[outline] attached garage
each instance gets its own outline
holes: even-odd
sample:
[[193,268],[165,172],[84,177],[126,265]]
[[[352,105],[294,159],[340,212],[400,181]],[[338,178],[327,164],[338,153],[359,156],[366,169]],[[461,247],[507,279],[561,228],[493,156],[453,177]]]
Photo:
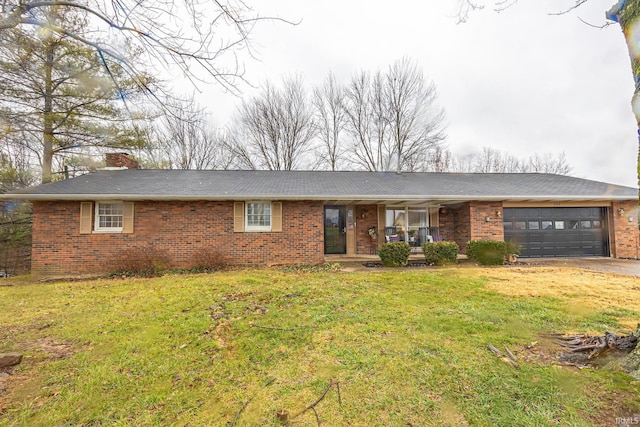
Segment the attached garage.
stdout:
[[609,227],[607,219],[608,207],[526,207],[521,208],[504,208],[503,218],[505,240],[514,241],[522,247],[521,257],[571,257],[610,256]]

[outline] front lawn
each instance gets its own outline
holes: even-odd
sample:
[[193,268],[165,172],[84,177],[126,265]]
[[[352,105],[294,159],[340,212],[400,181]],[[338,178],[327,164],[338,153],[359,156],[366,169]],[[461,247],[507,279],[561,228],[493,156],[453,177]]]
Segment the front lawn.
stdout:
[[[482,269],[460,268],[356,273],[253,270],[196,275],[169,275],[162,278],[0,285],[0,352],[22,351],[26,358],[10,375],[0,375],[0,425],[78,425],[281,426],[277,413],[294,425],[359,426],[481,426],[614,425],[620,419],[640,414],[640,383],[613,369],[578,369],[553,363],[557,349],[543,337],[549,332],[629,332],[640,319],[640,279],[579,270],[531,267]],[[488,344],[515,352],[520,368],[513,368],[486,349]]]

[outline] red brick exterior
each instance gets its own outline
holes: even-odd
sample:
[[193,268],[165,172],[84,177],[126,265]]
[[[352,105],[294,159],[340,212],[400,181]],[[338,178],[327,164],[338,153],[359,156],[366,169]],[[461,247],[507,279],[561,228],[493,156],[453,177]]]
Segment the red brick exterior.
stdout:
[[186,268],[191,266],[197,252],[207,248],[218,249],[231,263],[244,264],[316,264],[324,262],[323,247],[323,206],[321,202],[283,202],[283,232],[255,232],[233,233],[233,202],[158,202],[145,201],[134,203],[134,230],[132,234],[105,233],[79,234],[80,202],[33,202],[33,213],[32,272],[36,274],[57,275],[73,275],[109,272],[113,263],[121,254],[123,249],[150,246],[166,255],[170,267]]
[[639,255],[638,205],[638,201],[626,201],[624,202],[614,202],[609,213],[609,220],[611,233],[610,240],[611,256],[618,258],[623,258],[638,259]]
[[[364,255],[377,253],[377,242],[371,240],[368,230],[372,227],[376,227],[376,233],[380,236],[380,232],[377,228],[378,223],[377,216],[377,205],[357,205],[355,211],[357,228],[356,226],[356,254],[360,254]],[[384,229],[382,233],[384,235]]]
[[474,201],[468,202],[457,208],[445,208],[440,210],[440,230],[444,240],[452,240],[456,242],[460,248],[460,253],[465,253],[466,249],[466,243],[471,240],[504,240],[504,228],[502,218],[502,203],[498,202],[479,202]]
[[[142,201],[134,203],[134,226],[132,234],[106,233],[80,234],[80,202],[33,202],[32,270],[34,274],[53,275],[77,275],[109,272],[124,250],[149,247],[166,255],[170,267],[185,268],[192,267],[195,255],[207,249],[215,249],[225,255],[228,262],[239,264],[318,264],[324,262],[324,209],[321,201],[282,201],[282,232],[234,232],[233,202],[213,201],[178,202]],[[501,203],[471,201],[454,208],[442,208],[439,215],[440,231],[444,239],[456,241],[464,254],[468,240],[485,239],[504,240]],[[609,212],[609,225],[611,232],[611,256],[618,258],[639,258],[638,207],[636,201],[613,202]],[[355,210],[356,229],[355,240],[356,255],[375,254],[375,243],[371,242],[367,229],[378,226],[377,205],[356,205]],[[379,238],[384,231],[377,230]]]

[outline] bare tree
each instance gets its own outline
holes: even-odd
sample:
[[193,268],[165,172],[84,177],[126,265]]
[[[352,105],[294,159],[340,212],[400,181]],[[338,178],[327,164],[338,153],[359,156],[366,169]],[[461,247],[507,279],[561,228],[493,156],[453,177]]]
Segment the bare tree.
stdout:
[[467,154],[456,156],[451,155],[451,172],[462,173],[471,173],[475,172],[476,162],[476,157],[477,153],[467,153]]
[[438,146],[431,152],[428,158],[426,168],[423,170],[433,172],[448,172],[452,171],[452,160],[451,151],[444,149],[442,146]]
[[321,145],[316,152],[316,156],[321,166],[325,166],[334,171],[340,168],[344,149],[342,140],[347,118],[346,112],[344,107],[345,97],[345,89],[338,84],[333,73],[329,73],[322,85],[313,89],[313,102],[315,109],[318,132],[318,136],[321,142]]
[[350,148],[350,154],[354,156],[349,161],[357,167],[372,171],[378,171],[389,170],[391,162],[389,140],[387,136],[389,125],[386,116],[382,74],[378,72],[373,78],[370,73],[362,71],[352,78],[346,91],[345,105],[347,120],[347,129],[352,139],[352,144]]
[[205,109],[198,105],[193,97],[185,100],[166,99],[165,106],[168,112],[160,116],[153,124],[151,131],[151,144],[143,150],[143,164],[151,165],[157,167],[175,169],[226,169],[231,165],[232,157],[226,149],[221,131],[214,129]]
[[[138,72],[136,63],[144,62],[176,67],[185,75],[199,81],[204,73],[229,90],[234,90],[238,79],[243,73],[237,56],[238,52],[250,49],[249,35],[256,23],[263,18],[257,14],[242,0],[203,2],[187,0],[183,3],[176,3],[172,0],[122,0],[116,1],[80,0],[1,0],[0,5],[0,32],[10,29],[31,27],[42,28],[61,37],[67,37],[95,50],[100,57],[106,70],[118,63],[140,86],[145,87],[144,75]],[[51,8],[64,7],[88,14],[90,31],[81,31],[62,22],[50,22],[49,15]],[[140,52],[141,56],[138,61],[130,61],[122,47]]]
[[459,155],[452,154],[450,150],[436,150],[429,160],[430,164],[427,170],[435,172],[480,173],[548,173],[564,175],[569,175],[573,168],[568,164],[565,153],[554,154],[550,153],[535,153],[525,158],[519,158],[509,153],[489,147],[483,147],[480,151]]
[[482,149],[475,158],[474,172],[485,173],[514,173],[525,172],[525,168],[523,165],[523,161],[508,153],[488,147],[483,147]]
[[229,132],[228,147],[233,154],[236,167],[252,169],[283,170],[292,170],[300,168],[303,164],[305,154],[311,150],[311,143],[316,134],[316,129],[313,111],[301,78],[284,78],[280,89],[267,81],[259,95],[242,104]]
[[[495,0],[491,1],[473,0],[459,0],[457,5],[458,9],[457,15],[459,23],[466,22],[469,18],[470,14],[474,11],[484,9],[488,3],[497,12],[504,10],[517,2],[517,0]],[[577,0],[578,4],[587,0]]]
[[421,170],[419,161],[426,160],[426,153],[430,150],[435,149],[446,137],[443,130],[444,110],[434,107],[437,99],[437,91],[434,83],[426,81],[422,70],[413,62],[405,58],[391,65],[385,77],[385,87],[388,118],[393,149],[396,155],[396,172],[399,173],[403,170]]
[[572,173],[572,167],[568,164],[565,153],[563,152],[556,155],[549,153],[534,153],[528,160],[527,169],[529,172],[552,173],[550,174],[569,175]]
[[362,72],[353,77],[348,87],[345,105],[347,117],[347,128],[353,139],[352,151],[354,164],[367,170],[376,171],[384,170],[409,171],[423,170],[428,162],[429,151],[435,149],[444,139],[444,111],[435,107],[437,94],[434,83],[427,82],[422,72],[414,63],[407,59],[403,59],[391,65],[385,74],[378,72],[373,76],[366,72]]

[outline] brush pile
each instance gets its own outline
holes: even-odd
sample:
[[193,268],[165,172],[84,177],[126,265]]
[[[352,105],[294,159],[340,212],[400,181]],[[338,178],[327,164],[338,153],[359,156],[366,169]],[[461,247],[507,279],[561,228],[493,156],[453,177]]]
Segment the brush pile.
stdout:
[[624,353],[630,353],[636,348],[640,334],[640,325],[639,328],[631,334],[623,336],[618,336],[607,331],[604,336],[579,335],[571,336],[562,336],[558,337],[559,344],[570,352],[588,354],[587,358],[592,359],[608,352],[613,351]]

